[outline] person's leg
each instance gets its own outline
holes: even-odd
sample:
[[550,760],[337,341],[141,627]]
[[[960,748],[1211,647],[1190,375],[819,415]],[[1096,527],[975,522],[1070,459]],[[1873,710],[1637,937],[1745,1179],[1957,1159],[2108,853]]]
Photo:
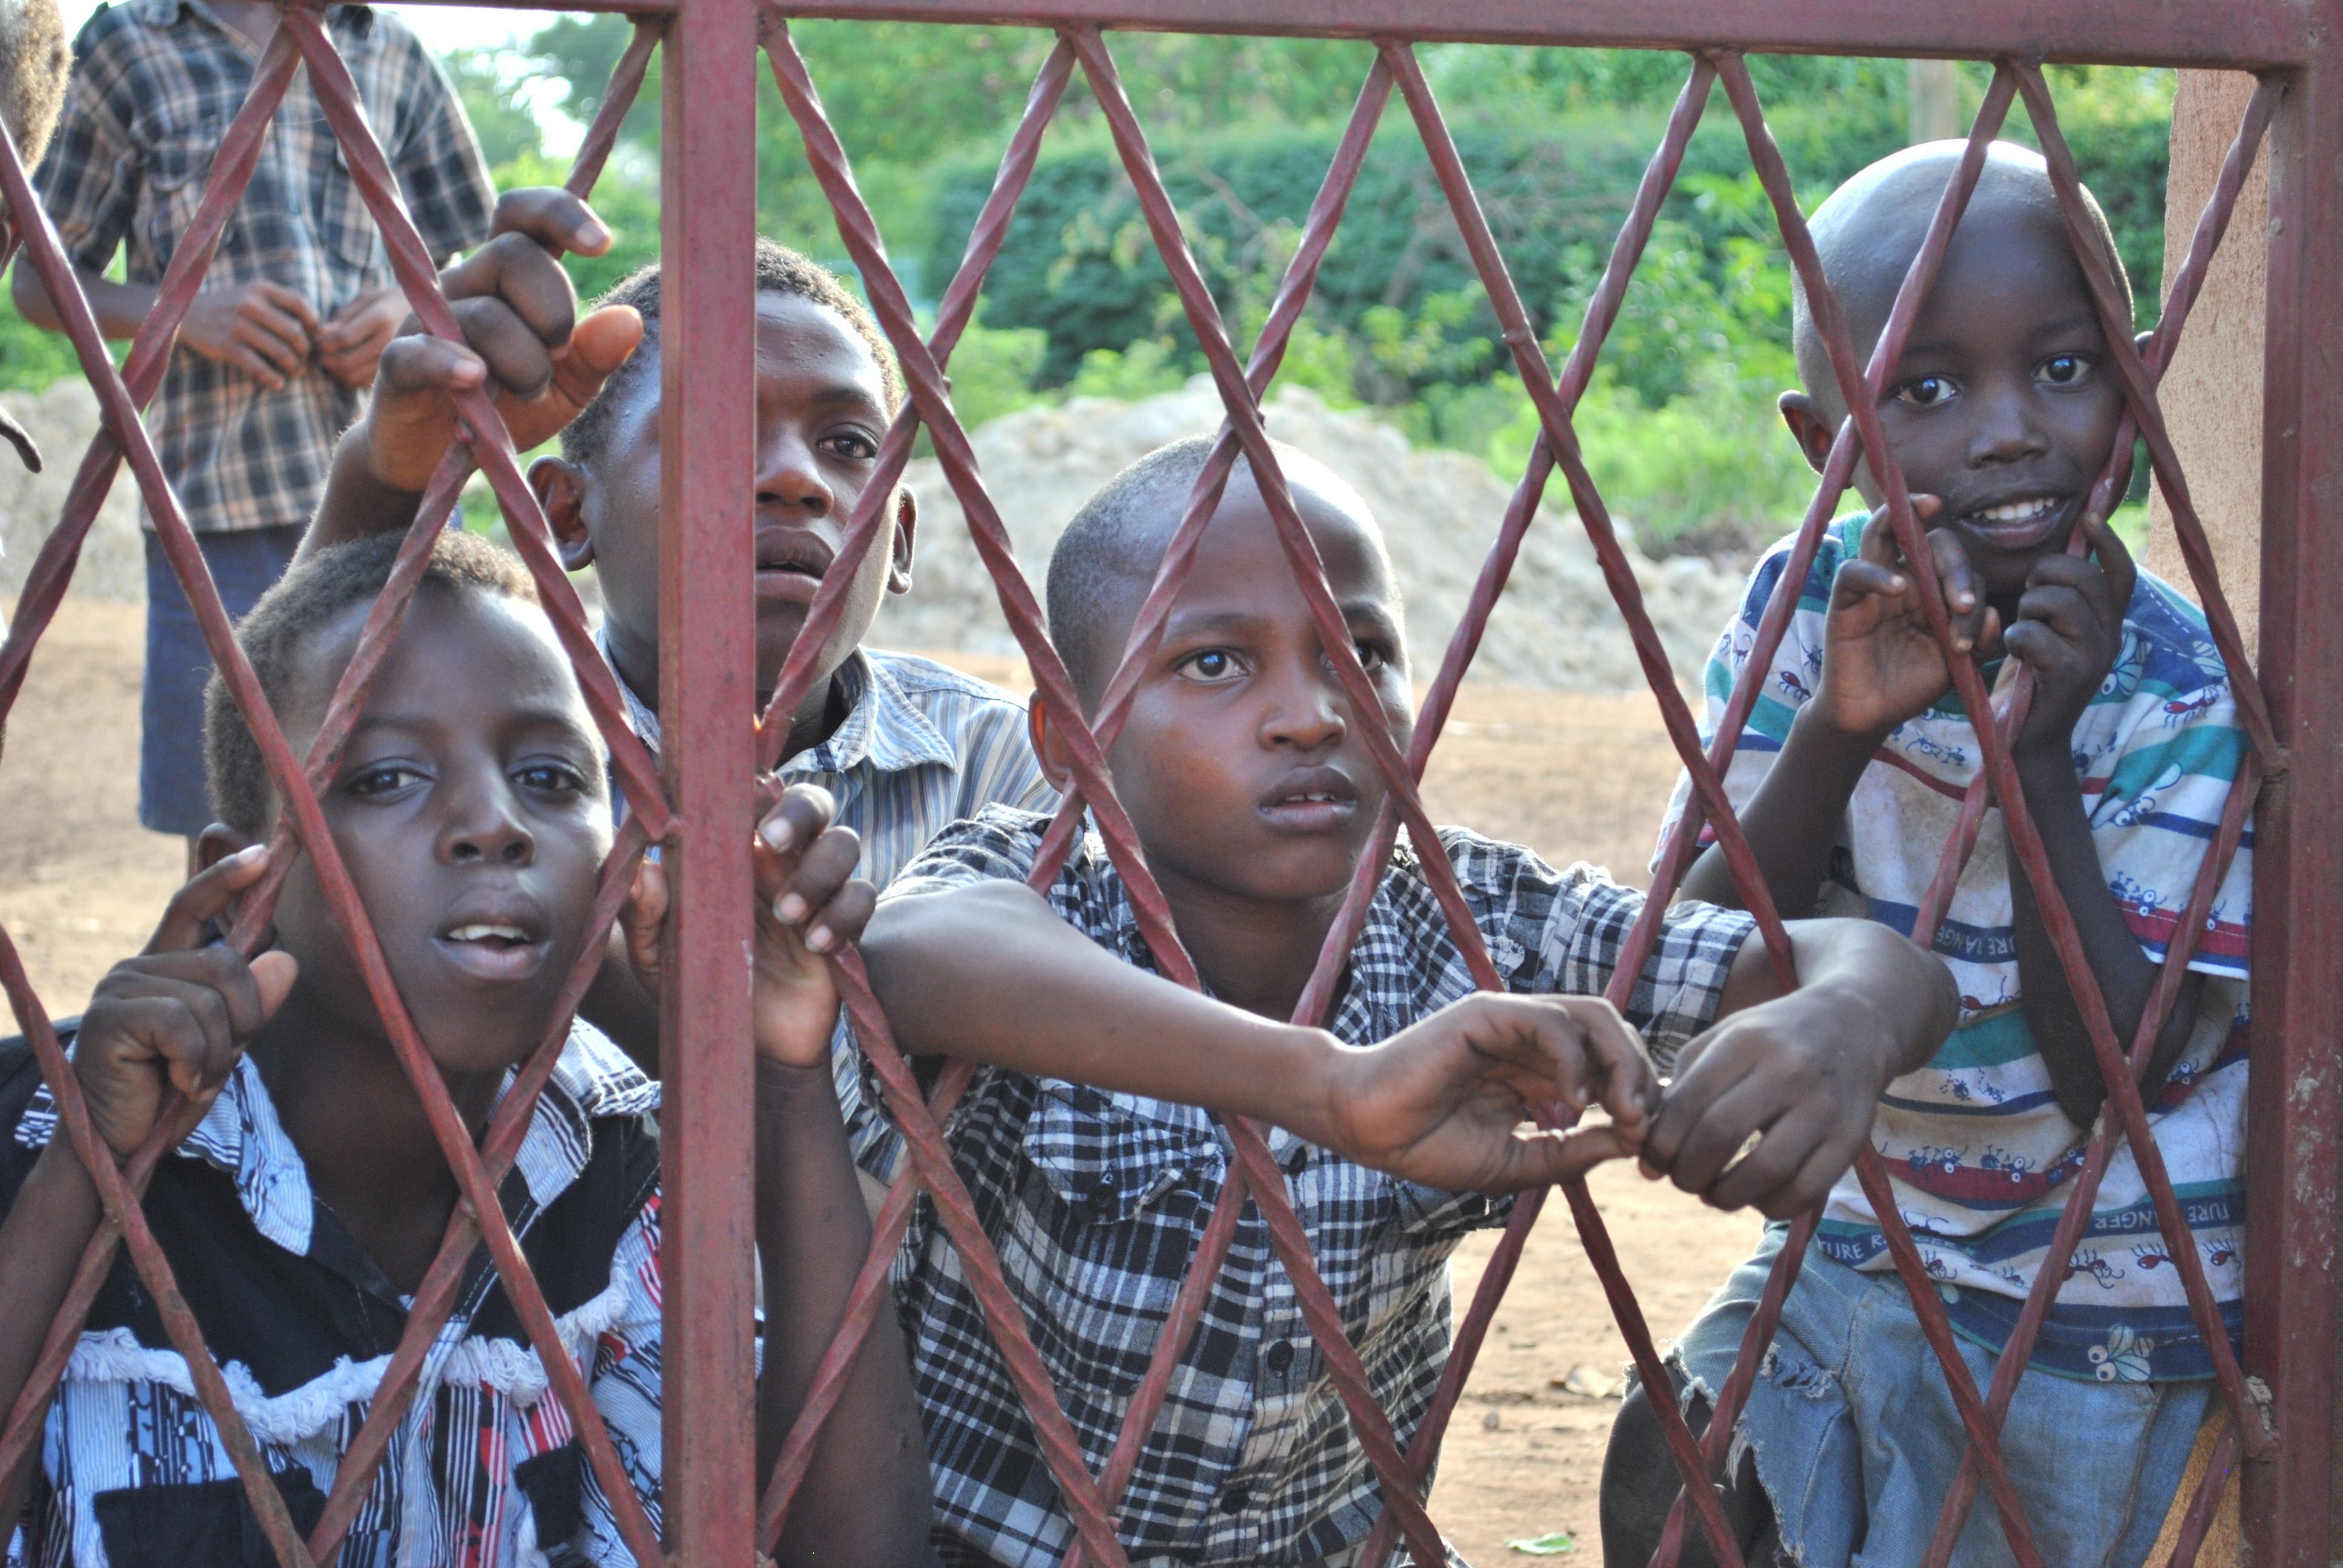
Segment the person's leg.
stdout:
[[[1667,1518],[1681,1487],[1681,1477],[1646,1391],[1639,1382],[1628,1394],[1614,1422],[1605,1456],[1599,1494],[1600,1529],[1605,1568],[1646,1568],[1660,1543]],[[1745,1449],[1729,1486],[1719,1495],[1727,1523],[1749,1568],[1770,1568],[1778,1554],[1773,1507],[1757,1478],[1754,1456]],[[1700,1521],[1687,1513],[1680,1568],[1712,1568],[1716,1560]],[[1671,1367],[1675,1391],[1694,1436],[1704,1434],[1712,1414],[1708,1400],[1696,1391],[1684,1402],[1683,1374]]]
[[[203,696],[214,667],[193,608],[154,535],[146,535],[148,601],[146,668],[142,697],[142,738],[139,815],[143,826],[188,839],[191,868],[196,837],[215,819],[206,781],[203,748]],[[247,613],[261,594],[281,576],[300,539],[301,526],[198,536],[206,564],[231,619]]]

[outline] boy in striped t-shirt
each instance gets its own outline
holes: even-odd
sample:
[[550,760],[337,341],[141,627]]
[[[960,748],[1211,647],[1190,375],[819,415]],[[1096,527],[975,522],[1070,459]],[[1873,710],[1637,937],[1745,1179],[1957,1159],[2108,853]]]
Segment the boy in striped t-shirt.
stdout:
[[[1879,408],[1928,534],[1947,609],[1989,688],[2012,657],[2033,669],[2036,695],[2012,749],[2027,803],[2121,1042],[2128,1048],[2246,750],[2223,667],[2198,609],[2135,565],[2111,530],[2090,525],[2088,558],[2064,553],[2114,438],[2124,399],[2045,166],[2033,153],[1998,143]],[[1782,913],[1864,915],[1909,934],[1982,755],[1883,508],[1830,528],[1739,741],[1726,784]],[[1962,1023],[1930,1063],[1888,1087],[1873,1130],[1902,1211],[1982,1387],[2033,1286],[2107,1094],[2082,1017],[1997,808],[1990,811],[1934,943],[1962,992]],[[1929,1354],[1868,1202],[1851,1172],[1835,1186],[1742,1426],[1734,1498],[1747,1543],[1805,1563],[1919,1561],[1966,1445],[1941,1371]],[[2205,1407],[2211,1367],[2136,1163],[2119,1144],[2021,1381],[2003,1441],[2037,1543],[2052,1563],[2139,1562],[2153,1541]],[[2240,1325],[2246,995],[2251,832],[2247,833],[2140,1083],[2153,1129],[2232,1337]],[[1906,151],[1858,175],[1815,213],[1813,232],[1864,355],[1869,353],[1962,148],[1949,141]],[[1647,1411],[1631,1402],[1615,1431],[1604,1493],[1606,1557],[1645,1562],[1674,1487]],[[1687,1333],[1678,1353],[1695,1408],[1723,1380],[1784,1231],[1778,1226]],[[1819,470],[1845,413],[1802,295],[1795,321],[1804,391],[1783,397],[1785,417]],[[1705,671],[1711,732],[1745,667],[1791,548],[1786,539],[1766,553]],[[1973,1510],[1955,1563],[2008,1561],[2001,1523]],[[1709,847],[1684,880],[1686,897],[1738,904],[1722,854]],[[1875,509],[1881,493],[1867,470],[1857,484]],[[2123,276],[2101,221],[2101,255]]]

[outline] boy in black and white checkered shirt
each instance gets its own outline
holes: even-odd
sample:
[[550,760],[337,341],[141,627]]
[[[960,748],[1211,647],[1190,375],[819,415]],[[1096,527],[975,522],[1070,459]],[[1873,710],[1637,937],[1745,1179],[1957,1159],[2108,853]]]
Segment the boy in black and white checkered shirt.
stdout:
[[[1201,1107],[1263,1118],[1322,1272],[1404,1447],[1426,1411],[1449,1348],[1445,1261],[1463,1233],[1503,1216],[1488,1198],[1628,1153],[1715,1203],[1785,1214],[1812,1205],[1862,1143],[1881,1085],[1935,1049],[1956,1010],[1942,968],[1883,927],[1843,920],[1791,927],[1802,989],[1781,996],[1748,916],[1693,904],[1670,916],[1626,1011],[1678,1080],[1654,1119],[1613,1092],[1624,1073],[1643,1081],[1643,1046],[1599,997],[1644,898],[1584,865],[1558,872],[1527,850],[1452,828],[1440,839],[1510,996],[1474,996],[1472,979],[1413,849],[1393,854],[1322,1030],[1287,1026],[1385,799],[1361,727],[1382,724],[1403,750],[1413,722],[1398,595],[1373,518],[1342,479],[1291,451],[1282,460],[1383,711],[1359,716],[1338,683],[1249,471],[1233,476],[1110,758],[1119,792],[1209,997],[1158,979],[1121,877],[1090,835],[1041,897],[1024,888],[1047,819],[996,807],[943,834],[891,887],[864,941],[871,973],[904,1048],[986,1061],[949,1127],[956,1161],[1093,1471],[1102,1468],[1229,1168],[1223,1143]],[[1249,1208],[1121,1504],[1119,1529],[1135,1563],[1348,1563],[1380,1512],[1380,1492],[1255,1210]],[[1054,1563],[1073,1530],[952,1247],[924,1206],[898,1261],[896,1282],[936,1478],[940,1553],[950,1564]],[[1052,637],[1095,708],[1209,447],[1200,440],[1160,450],[1110,483],[1069,527],[1049,567]],[[1601,1099],[1623,1125],[1492,1141],[1463,1130],[1518,1123],[1525,1111],[1490,1060],[1542,1060],[1533,1038],[1559,1032],[1574,1103]],[[1071,753],[1036,708],[1036,749],[1062,786]]]

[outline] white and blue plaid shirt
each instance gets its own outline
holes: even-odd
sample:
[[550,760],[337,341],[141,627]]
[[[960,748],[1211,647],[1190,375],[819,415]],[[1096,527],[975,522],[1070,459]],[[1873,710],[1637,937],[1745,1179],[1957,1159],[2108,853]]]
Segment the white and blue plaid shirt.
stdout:
[[[947,1128],[956,1163],[1093,1473],[1104,1466],[1228,1170],[1225,1145],[1203,1111],[989,1068],[978,1073]],[[1380,1483],[1364,1458],[1256,1209],[1249,1208],[1120,1508],[1120,1532],[1134,1561],[1293,1565],[1341,1559],[1367,1534],[1380,1508]],[[896,1287],[936,1478],[940,1553],[953,1566],[1057,1563],[1074,1539],[1071,1524],[952,1245],[923,1197],[896,1266]],[[1446,1260],[1465,1231],[1503,1220],[1503,1201],[1423,1188],[1332,1156],[1278,1131],[1269,1140],[1321,1271],[1403,1448],[1426,1412],[1451,1340]],[[1450,828],[1441,837],[1495,964],[1513,991],[1600,993],[1644,898],[1585,865],[1557,872],[1529,850]],[[1474,984],[1413,851],[1403,846],[1375,897],[1334,1010],[1332,1032],[1352,1045],[1385,1040],[1473,990]],[[1625,1011],[1656,1046],[1674,1049],[1712,1021],[1733,958],[1754,926],[1747,915],[1690,902],[1673,910]],[[914,897],[1030,873],[1048,819],[997,807],[940,837],[895,879],[887,898]],[[1052,909],[1101,947],[1141,969],[1154,969],[1121,877],[1091,833],[1046,892]]]
[[[908,654],[863,648],[835,672],[848,712],[837,729],[818,745],[783,762],[779,775],[786,784],[820,784],[837,800],[837,823],[853,829],[862,841],[860,875],[883,890],[930,841],[951,824],[994,805],[1050,810],[1058,798],[1040,769],[1028,737],[1026,702],[1008,691],[932,660]],[[900,1141],[885,1122],[865,1108],[857,1056],[842,1037],[835,1061],[837,1085],[857,1163],[882,1179],[892,1171]],[[618,682],[635,733],[656,753],[661,738],[659,717],[620,677]]]

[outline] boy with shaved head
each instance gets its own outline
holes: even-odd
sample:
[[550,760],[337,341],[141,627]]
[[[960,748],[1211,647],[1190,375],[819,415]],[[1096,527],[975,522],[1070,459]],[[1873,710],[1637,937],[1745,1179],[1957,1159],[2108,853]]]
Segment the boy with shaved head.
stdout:
[[[2222,665],[2197,609],[2133,563],[2115,534],[2083,517],[2123,410],[2121,387],[2061,209],[2037,155],[1997,143],[1878,408],[1920,515],[1958,642],[1989,685],[2024,664],[2036,690],[2012,749],[2030,813],[2122,1044],[2130,1045],[2245,750]],[[1908,933],[1982,756],[1883,508],[1830,528],[1739,742],[1726,784],[1780,909],[1863,916]],[[2081,1012],[1996,809],[1991,810],[1934,944],[1961,991],[1961,1023],[1931,1062],[1888,1086],[1873,1139],[1979,1386],[1986,1384],[2036,1279],[2106,1096]],[[1735,1436],[1729,1507],[1753,1563],[1919,1562],[1966,1445],[1957,1416],[1863,1191],[1850,1177],[1835,1187]],[[2056,1564],[2138,1563],[2153,1543],[2206,1406],[2210,1364],[2132,1156],[2118,1146],[2019,1384],[2001,1440],[2038,1546]],[[2233,1339],[2239,1322],[2249,846],[2231,868],[2139,1084]],[[1823,204],[1811,225],[1829,282],[1866,357],[1963,150],[1948,141],[1906,150],[1862,172]],[[1616,1422],[1602,1496],[1606,1563],[1646,1563],[1677,1485],[1641,1389]],[[1785,1233],[1776,1226],[1680,1342],[1678,1397],[1704,1422]],[[1802,293],[1795,319],[1803,389],[1783,396],[1785,419],[1818,471],[1846,410]],[[1787,539],[1764,558],[1706,671],[1712,728],[1741,673],[1790,549]],[[2013,1561],[1994,1509],[1974,1509],[1952,1561],[1964,1566]],[[1684,879],[1685,896],[1732,905],[1738,893],[1713,846]],[[2095,205],[2090,238],[2119,280],[2122,266]],[[1865,503],[1880,508],[1876,475],[1856,476]],[[2066,553],[2079,525],[2090,554]]]
[[[1377,525],[1350,485],[1294,451],[1280,458],[1376,701],[1362,712],[1342,688],[1248,467],[1232,475],[1109,757],[1115,785],[1204,993],[1161,979],[1125,883],[1092,834],[1041,893],[1026,887],[1049,819],[996,806],[945,832],[890,889],[862,948],[901,1043],[985,1061],[947,1129],[955,1159],[1091,1470],[1104,1467],[1231,1168],[1224,1141],[1201,1106],[1260,1117],[1321,1273],[1403,1448],[1426,1412],[1449,1351],[1447,1260],[1465,1231],[1503,1218],[1486,1198],[1631,1153],[1718,1201],[1789,1214],[1815,1201],[1865,1138],[1880,1087],[1935,1050],[1955,1007],[1943,969],[1896,934],[1861,920],[1799,921],[1791,931],[1803,989],[1781,996],[1746,914],[1694,905],[1673,911],[1621,1017],[1600,999],[1644,898],[1585,865],[1557,872],[1529,850],[1450,828],[1437,840],[1509,994],[1479,994],[1413,845],[1393,852],[1321,1030],[1289,1024],[1383,807],[1385,787],[1364,739],[1375,726],[1404,750],[1414,722],[1399,597]],[[1353,1562],[1383,1498],[1257,1208],[1247,1208],[1120,1503],[1118,1529],[1134,1562],[1298,1567]],[[949,1565],[1055,1563],[1074,1530],[955,1250],[924,1207],[898,1261],[896,1284],[936,1481],[940,1550]],[[1210,447],[1195,440],[1147,457],[1096,495],[1061,538],[1048,570],[1051,634],[1094,712]],[[1560,1134],[1515,1131],[1544,1081],[1574,1110],[1600,1100],[1612,1123]],[[1066,739],[1037,708],[1036,748],[1055,781],[1070,778]],[[1644,1039],[1680,1077],[1660,1109]],[[1345,1110],[1320,1086],[1373,1083]]]

